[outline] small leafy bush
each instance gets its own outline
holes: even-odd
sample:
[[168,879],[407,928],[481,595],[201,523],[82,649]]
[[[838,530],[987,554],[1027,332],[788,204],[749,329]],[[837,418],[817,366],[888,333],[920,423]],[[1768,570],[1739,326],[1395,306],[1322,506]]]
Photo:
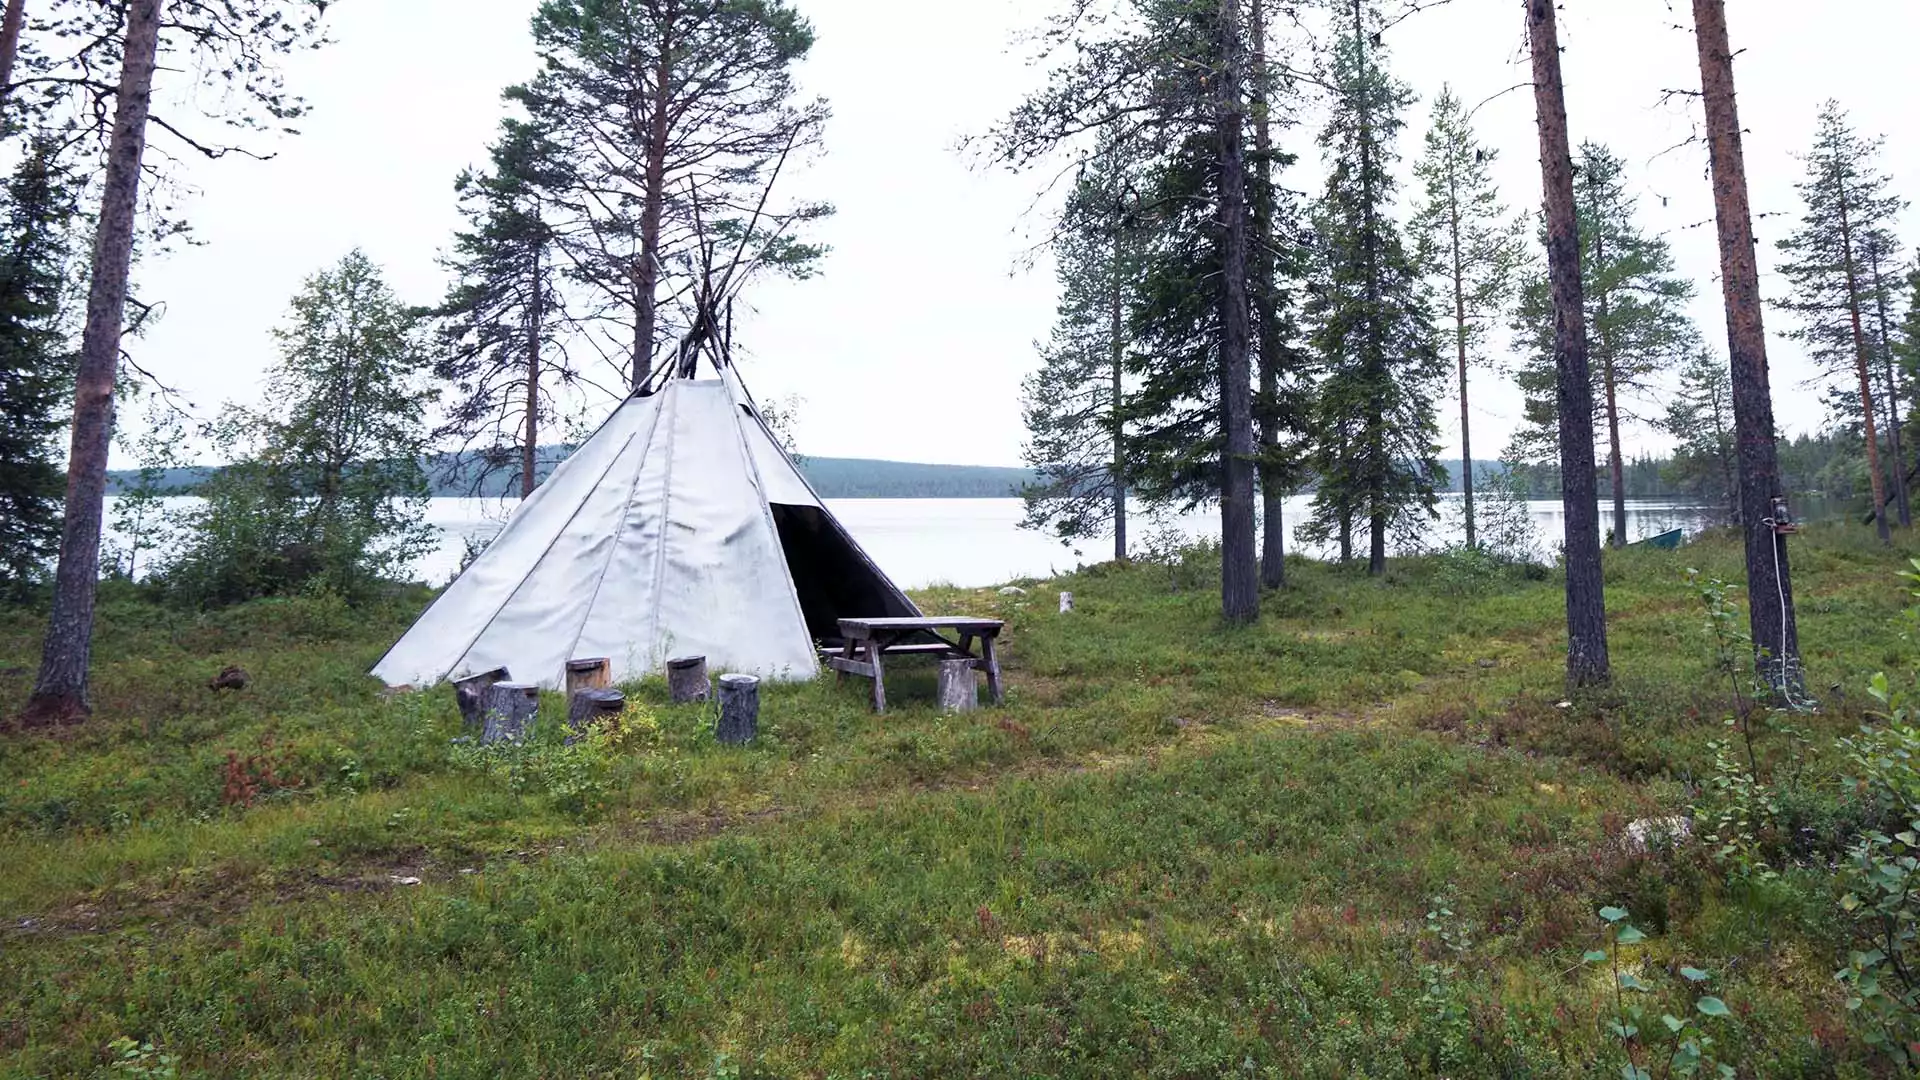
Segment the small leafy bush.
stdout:
[[1729,1019],[1731,1012],[1721,998],[1703,992],[1712,975],[1698,967],[1682,966],[1678,973],[1693,1000],[1685,1018],[1662,1011],[1657,1030],[1650,1024],[1648,1009],[1639,1002],[1654,994],[1655,988],[1630,969],[1622,950],[1645,942],[1646,935],[1627,921],[1630,913],[1619,907],[1604,907],[1598,913],[1603,925],[1603,946],[1583,954],[1586,964],[1607,965],[1612,975],[1613,1007],[1605,1025],[1626,1059],[1619,1073],[1626,1080],[1665,1080],[1669,1077],[1716,1076],[1731,1079],[1738,1074],[1733,1066],[1714,1057],[1715,1040],[1701,1028],[1705,1021]]
[[591,820],[603,812],[616,784],[616,764],[631,750],[651,744],[659,733],[659,721],[651,710],[631,701],[620,715],[575,735],[559,723],[537,724],[530,738],[523,743],[503,742],[486,746],[457,740],[451,755],[453,767],[489,776],[514,793],[542,795],[554,810],[577,820]]

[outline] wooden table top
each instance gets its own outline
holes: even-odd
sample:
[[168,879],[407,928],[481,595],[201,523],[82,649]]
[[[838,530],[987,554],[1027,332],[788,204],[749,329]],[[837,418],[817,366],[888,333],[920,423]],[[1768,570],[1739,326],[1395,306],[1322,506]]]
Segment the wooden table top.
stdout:
[[960,630],[982,634],[995,634],[1005,625],[1003,620],[966,617],[881,617],[858,619],[840,619],[839,625],[842,635],[849,638],[868,639],[874,631],[906,631],[943,629]]

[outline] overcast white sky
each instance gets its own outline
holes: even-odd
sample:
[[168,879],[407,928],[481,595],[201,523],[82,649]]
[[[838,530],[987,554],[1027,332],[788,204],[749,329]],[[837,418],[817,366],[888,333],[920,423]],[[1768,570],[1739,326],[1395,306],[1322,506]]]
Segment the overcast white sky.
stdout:
[[[1040,24],[1054,0],[795,0],[819,32],[803,81],[832,104],[826,157],[794,178],[789,194],[832,201],[839,211],[818,233],[833,251],[815,280],[759,285],[740,331],[743,368],[758,397],[800,395],[799,444],[809,454],[979,464],[1018,464],[1022,435],[1018,387],[1051,323],[1055,289],[1047,264],[1026,270],[1023,257],[1045,217],[1030,209],[1042,178],[980,171],[955,150],[959,137],[984,131],[1037,81],[1018,36]],[[165,302],[165,318],[130,350],[206,412],[223,400],[256,400],[274,348],[269,334],[304,277],[359,245],[381,264],[405,300],[431,302],[445,286],[436,258],[458,223],[450,182],[461,167],[481,161],[501,114],[498,91],[534,70],[527,22],[536,0],[346,0],[328,14],[334,46],[293,61],[288,81],[313,107],[302,134],[268,146],[278,154],[265,163],[233,159],[194,166],[192,214],[202,244],[143,266],[142,296]],[[1763,270],[1800,204],[1792,187],[1821,101],[1839,98],[1864,133],[1891,135],[1882,164],[1907,198],[1920,192],[1920,138],[1908,136],[1915,87],[1910,48],[1920,37],[1920,4],[1910,0],[1731,0],[1730,10],[1754,203],[1761,237]],[[1562,31],[1573,138],[1605,141],[1627,160],[1647,228],[1669,234],[1682,270],[1699,284],[1695,315],[1707,339],[1725,349],[1704,150],[1664,151],[1692,135],[1698,106],[1658,104],[1662,89],[1698,87],[1686,0],[1566,0]],[[1444,81],[1473,103],[1523,80],[1521,6],[1513,0],[1456,0],[1404,23],[1389,36],[1394,73],[1423,97],[1409,114],[1402,155],[1416,155],[1430,99]],[[1531,96],[1523,90],[1486,105],[1475,118],[1484,140],[1502,151],[1496,174],[1511,207],[1538,207],[1539,178]],[[1776,410],[1790,433],[1815,429],[1822,413],[1782,316],[1769,312]],[[1495,372],[1476,373],[1475,445],[1481,457],[1497,455],[1518,414],[1518,398]],[[1284,136],[1303,161],[1286,180],[1298,190],[1319,190],[1312,119]],[[1445,440],[1458,447],[1456,411],[1442,405]]]

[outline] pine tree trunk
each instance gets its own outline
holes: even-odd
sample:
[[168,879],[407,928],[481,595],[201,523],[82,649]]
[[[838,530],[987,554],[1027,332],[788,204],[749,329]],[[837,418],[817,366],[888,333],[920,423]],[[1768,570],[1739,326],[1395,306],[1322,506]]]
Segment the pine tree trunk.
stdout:
[[114,393],[129,276],[146,132],[164,0],[133,0],[129,5],[113,132],[108,151],[76,386],[63,534],[48,630],[36,685],[22,719],[34,723],[74,720],[89,714],[88,681],[107,469],[114,421]]
[[8,0],[5,11],[4,21],[0,23],[0,106],[4,105],[6,98],[10,96],[13,71],[24,21],[25,0]]
[[1224,246],[1221,302],[1222,328],[1220,373],[1223,432],[1222,549],[1222,585],[1223,617],[1229,624],[1249,624],[1258,618],[1259,600],[1254,511],[1254,450],[1249,353],[1248,256],[1249,246],[1240,58],[1241,12],[1239,0],[1221,0],[1222,66],[1219,108],[1221,219]]
[[671,41],[658,42],[659,56],[650,108],[649,127],[645,135],[645,163],[639,263],[634,272],[636,319],[633,348],[633,387],[637,390],[648,381],[652,372],[652,355],[657,319],[657,290],[659,273],[659,253],[664,205],[665,163],[669,148],[669,111],[672,105]]
[[1263,0],[1252,0],[1250,11],[1253,89],[1251,96],[1255,111],[1256,197],[1254,204],[1254,261],[1253,304],[1258,334],[1258,372],[1261,400],[1259,434],[1261,454],[1258,472],[1262,506],[1261,586],[1275,590],[1285,585],[1284,482],[1277,458],[1281,436],[1278,410],[1279,382],[1282,347],[1275,308],[1276,276],[1273,249],[1275,243],[1272,168],[1272,138],[1266,62],[1266,21]]
[[1888,292],[1884,282],[1881,252],[1875,247],[1870,250],[1870,271],[1873,281],[1878,327],[1878,341],[1884,374],[1884,395],[1889,427],[1889,441],[1893,459],[1889,471],[1892,494],[1901,527],[1912,528],[1911,506],[1899,403],[1898,383],[1893,359],[1892,336],[1887,298]]
[[1462,450],[1462,482],[1466,547],[1477,547],[1474,496],[1473,458],[1471,453],[1468,370],[1468,327],[1465,303],[1464,259],[1460,231],[1461,214],[1456,171],[1457,165],[1451,152],[1447,155],[1451,269],[1451,280],[1453,291]]
[[1124,262],[1122,252],[1123,240],[1116,230],[1110,286],[1110,331],[1111,399],[1109,404],[1112,450],[1111,477],[1113,509],[1114,555],[1116,561],[1125,562],[1128,557],[1127,518],[1123,411],[1123,380],[1125,347],[1123,315]]
[[1863,325],[1852,229],[1848,212],[1848,197],[1843,180],[1839,183],[1838,202],[1848,305],[1863,419],[1871,488],[1877,534],[1883,544],[1891,545],[1891,531],[1886,512],[1888,505],[1885,489],[1866,341]]
[[532,496],[537,484],[538,415],[541,363],[543,287],[539,251],[533,253],[530,284],[529,318],[526,363],[525,420],[524,424],[521,469],[521,496],[523,500]]
[[[1600,344],[1602,378],[1608,427],[1609,469],[1614,521],[1611,533],[1611,547],[1623,548],[1627,545],[1624,464],[1621,443],[1614,346],[1607,333],[1610,323],[1610,293],[1603,289],[1599,292],[1595,323],[1596,335]],[[1593,242],[1596,277],[1605,264],[1604,247],[1604,231],[1601,226],[1597,192],[1592,214],[1595,222]]]
[[1569,683],[1575,687],[1602,684],[1610,678],[1594,464],[1592,387],[1588,360],[1579,246],[1570,149],[1553,0],[1527,0],[1527,16],[1540,144],[1551,285],[1554,300],[1558,422],[1563,501],[1566,523],[1565,548]]
[[1729,342],[1737,462],[1739,518],[1745,539],[1750,631],[1758,664],[1766,671],[1770,657],[1775,688],[1799,685],[1799,651],[1786,537],[1762,524],[1774,516],[1773,499],[1784,494],[1780,481],[1762,304],[1724,0],[1693,0],[1708,135]]

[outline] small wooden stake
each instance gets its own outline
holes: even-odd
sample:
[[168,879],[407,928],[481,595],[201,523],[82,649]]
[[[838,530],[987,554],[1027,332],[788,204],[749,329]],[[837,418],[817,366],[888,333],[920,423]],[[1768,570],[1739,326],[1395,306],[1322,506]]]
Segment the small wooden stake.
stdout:
[[705,656],[691,656],[670,659],[667,664],[667,675],[671,702],[677,704],[709,701],[712,690]]
[[490,686],[511,680],[508,668],[500,667],[487,672],[480,673],[454,683],[457,704],[463,720],[463,726],[469,736],[479,733],[483,726],[483,716],[486,692]]
[[722,744],[741,745],[751,741],[757,735],[757,721],[759,713],[759,679],[750,675],[728,674],[718,678],[720,711],[716,731],[717,738]]
[[566,666],[565,691],[570,701],[578,691],[590,689],[606,689],[611,687],[611,660],[606,658],[571,659]]
[[978,707],[977,662],[970,658],[943,659],[939,663],[937,694],[940,708],[943,713],[954,714],[974,711]]
[[523,742],[538,710],[539,688],[534,684],[507,682],[498,682],[488,688],[484,699],[482,745],[505,741]]
[[584,734],[598,721],[619,716],[625,708],[625,695],[618,690],[593,688],[576,691],[569,699],[568,724],[570,731],[567,741],[571,743]]

